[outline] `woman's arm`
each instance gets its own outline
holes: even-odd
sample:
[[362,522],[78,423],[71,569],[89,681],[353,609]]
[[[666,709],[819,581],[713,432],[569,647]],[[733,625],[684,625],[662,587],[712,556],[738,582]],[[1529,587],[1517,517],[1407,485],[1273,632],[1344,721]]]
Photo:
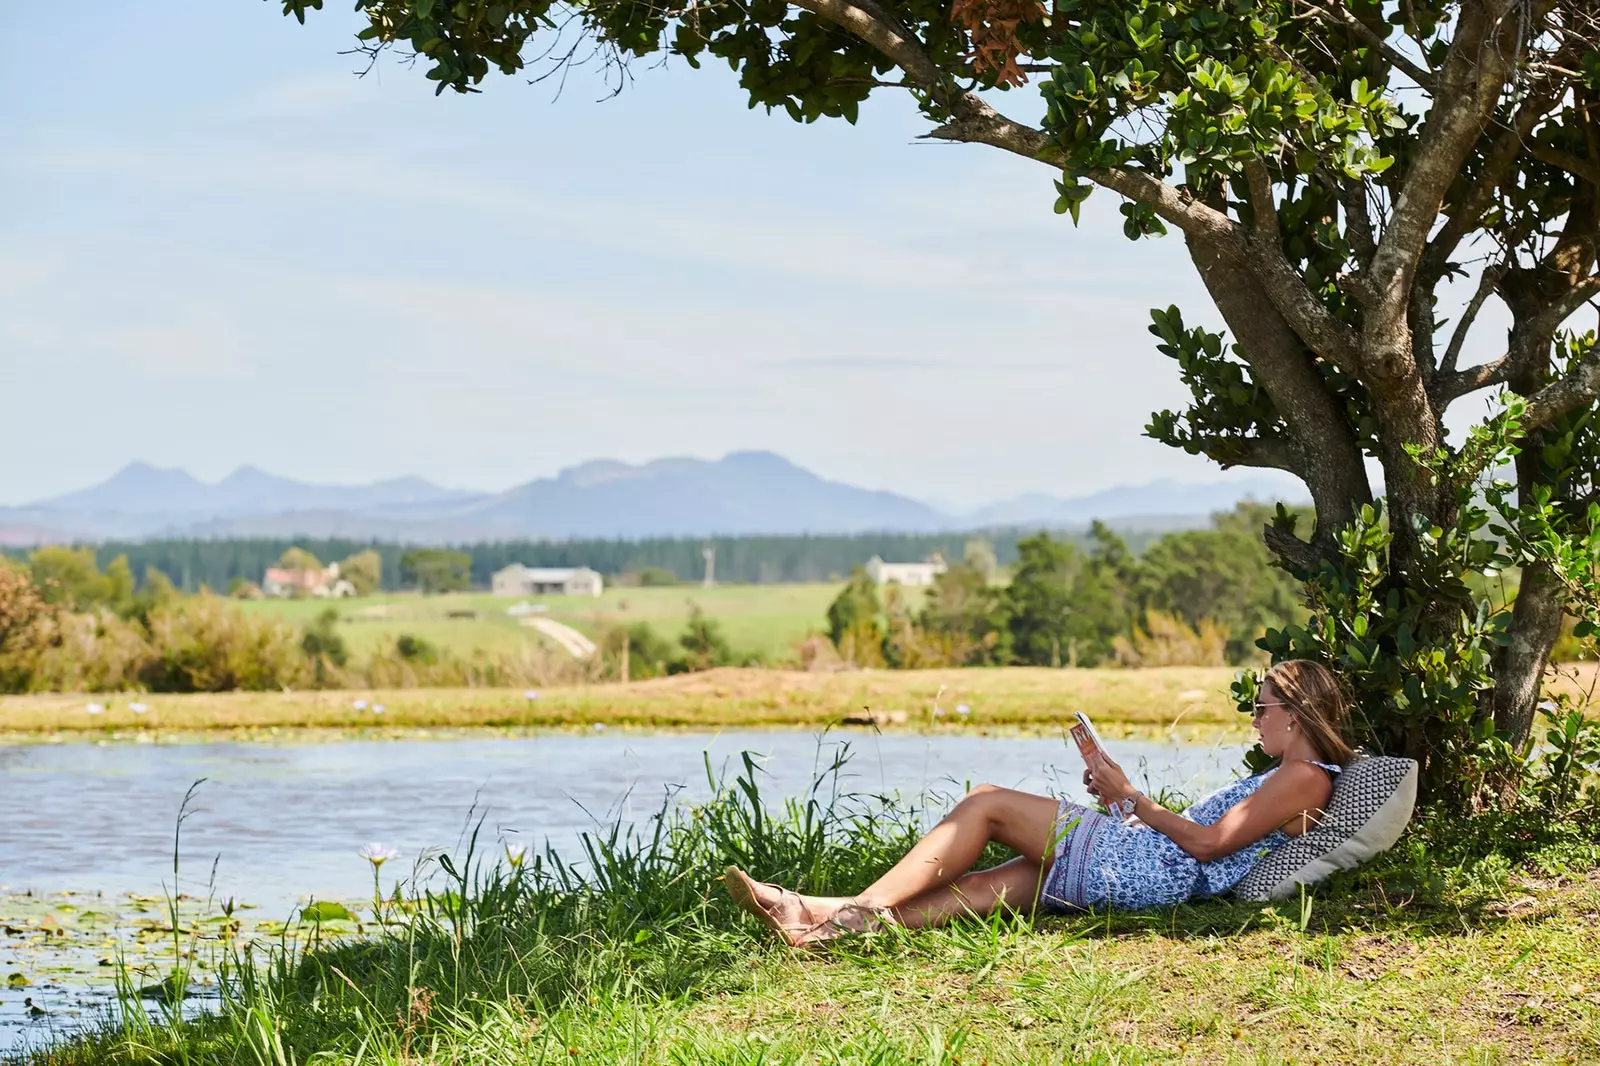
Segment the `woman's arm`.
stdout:
[[1183,850],[1200,862],[1210,862],[1256,842],[1301,814],[1324,806],[1331,794],[1331,784],[1323,771],[1306,763],[1294,762],[1283,765],[1254,792],[1229,810],[1214,825],[1202,826],[1152,801],[1134,789],[1119,766],[1103,757],[1092,770],[1094,791],[1105,801],[1133,797],[1136,801],[1133,813],[1145,824],[1169,837]]

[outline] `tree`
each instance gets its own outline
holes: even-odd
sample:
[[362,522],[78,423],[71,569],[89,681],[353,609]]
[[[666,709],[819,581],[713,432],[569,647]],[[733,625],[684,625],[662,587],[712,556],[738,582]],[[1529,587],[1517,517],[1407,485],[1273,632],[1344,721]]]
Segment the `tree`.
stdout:
[[1053,540],[1048,534],[1042,533],[1019,543],[1019,559],[1013,568],[1012,579],[1005,591],[1012,647],[1017,661],[1027,664],[1060,666],[1074,659],[1075,637],[1080,635],[1074,624],[1073,586],[1085,563],[1082,553],[1072,545]]
[[1152,544],[1140,558],[1141,601],[1145,607],[1176,616],[1193,629],[1206,621],[1218,623],[1228,632],[1227,659],[1233,662],[1245,661],[1267,628],[1282,627],[1303,618],[1298,585],[1281,567],[1276,567],[1258,531],[1270,511],[1258,505],[1244,504],[1237,511],[1216,517],[1213,529],[1170,533]]
[[[360,35],[371,53],[400,41],[415,49],[438,90],[475,91],[491,69],[518,75],[529,61],[561,65],[587,53],[558,35],[586,37],[621,77],[632,59],[656,53],[729,62],[753,106],[780,107],[797,120],[855,116],[872,91],[908,92],[937,140],[984,144],[1041,163],[1057,179],[1057,211],[1073,215],[1096,189],[1118,195],[1130,239],[1158,237],[1175,228],[1228,335],[1188,322],[1176,306],[1154,311],[1152,331],[1193,396],[1185,410],[1156,412],[1147,430],[1156,439],[1221,465],[1284,469],[1304,481],[1315,507],[1309,530],[1285,516],[1267,528],[1268,547],[1306,587],[1313,625],[1267,636],[1273,655],[1312,654],[1338,664],[1357,686],[1369,743],[1424,759],[1431,784],[1445,780],[1468,746],[1494,736],[1519,746],[1527,741],[1550,647],[1569,608],[1600,625],[1600,594],[1588,548],[1600,545],[1600,514],[1589,507],[1600,454],[1591,418],[1600,377],[1594,334],[1562,332],[1569,317],[1600,293],[1600,112],[1600,20],[1574,0],[1394,0],[1064,0],[1055,6],[1014,0],[810,0],[653,6],[606,0],[558,10],[553,0],[510,0],[490,7],[417,0],[357,0],[371,23]],[[1487,618],[1463,577],[1473,566],[1520,568],[1515,606]],[[1494,299],[1511,322],[1488,361],[1463,366],[1481,311]],[[1454,403],[1488,389],[1502,390],[1475,431],[1450,440],[1444,417]],[[1038,75],[1041,88],[1015,111],[1044,113],[1037,126],[1007,116],[994,104]],[[1448,285],[1458,278],[1472,289],[1458,314]],[[284,10],[301,18],[321,0],[285,0]],[[1385,506],[1378,508],[1369,459],[1381,472]],[[1505,490],[1483,491],[1503,463]]]
[[330,664],[336,667],[343,667],[348,659],[348,649],[342,636],[338,631],[339,614],[336,608],[329,607],[321,611],[313,621],[304,628],[301,641],[301,649],[312,663],[316,686],[321,687],[327,683],[327,669]]
[[974,555],[971,545],[985,542],[969,542],[968,561],[950,566],[934,580],[918,619],[921,630],[948,639],[960,665],[1000,665],[1010,661],[1012,652],[1003,590],[989,584],[993,556],[992,552],[985,558],[980,554],[976,563],[970,561]]
[[400,564],[402,579],[417,586],[424,594],[466,590],[470,587],[472,558],[467,552],[443,549],[412,549],[401,555]]
[[112,584],[98,568],[93,549],[88,547],[72,548],[61,546],[46,546],[33,551],[29,557],[32,578],[45,602],[75,611],[82,611],[108,602],[113,590]]
[[323,571],[323,565],[314,554],[298,546],[293,546],[283,552],[278,561],[278,567],[285,570],[309,572],[319,572]]
[[881,617],[883,609],[876,582],[859,566],[853,569],[844,587],[830,604],[827,611],[829,639],[838,647],[844,641],[846,634],[872,630],[881,641],[882,633]]
[[734,663],[735,654],[722,633],[718,623],[707,616],[699,604],[691,603],[689,620],[678,641],[686,656],[685,663],[690,671],[701,671]]
[[381,586],[382,567],[382,557],[376,550],[368,549],[349,556],[340,563],[340,576],[350,582],[358,596],[369,596]]

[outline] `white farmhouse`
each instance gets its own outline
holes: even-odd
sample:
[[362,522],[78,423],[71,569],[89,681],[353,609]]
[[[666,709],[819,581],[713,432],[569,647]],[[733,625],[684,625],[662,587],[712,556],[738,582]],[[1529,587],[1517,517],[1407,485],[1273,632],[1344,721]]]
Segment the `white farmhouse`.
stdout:
[[495,596],[510,597],[541,595],[585,595],[598,597],[604,588],[600,573],[586,567],[568,568],[530,568],[516,562],[492,574],[491,586]]
[[904,587],[922,587],[932,585],[938,576],[946,572],[947,566],[941,555],[936,553],[921,562],[889,563],[876,556],[869,560],[865,568],[868,575],[877,585],[898,584]]

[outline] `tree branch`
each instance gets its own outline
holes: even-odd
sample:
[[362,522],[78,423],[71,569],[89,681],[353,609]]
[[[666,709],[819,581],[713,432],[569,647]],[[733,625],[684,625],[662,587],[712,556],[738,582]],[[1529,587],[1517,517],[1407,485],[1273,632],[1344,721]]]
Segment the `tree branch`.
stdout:
[[1315,570],[1323,555],[1311,544],[1301,540],[1293,534],[1268,523],[1263,530],[1263,538],[1268,549],[1280,558],[1291,573],[1310,574]]
[[1509,353],[1489,362],[1459,371],[1452,370],[1448,375],[1442,374],[1436,379],[1432,392],[1436,409],[1442,410],[1456,399],[1475,391],[1505,382],[1509,377],[1515,362]]
[[1281,470],[1303,477],[1300,453],[1290,441],[1280,438],[1217,436],[1197,436],[1193,438],[1194,442],[1206,455],[1225,469],[1238,466]]
[[1529,429],[1538,428],[1580,407],[1592,404],[1600,387],[1600,345],[1596,345],[1586,356],[1570,367],[1563,377],[1528,397],[1523,424]]
[[1482,4],[1462,4],[1460,20],[1439,80],[1439,95],[1452,102],[1450,107],[1431,109],[1424,123],[1413,159],[1399,189],[1389,223],[1371,263],[1366,286],[1369,336],[1392,335],[1404,326],[1404,311],[1412,290],[1411,282],[1429,235],[1440,213],[1446,191],[1456,178],[1467,155],[1490,120],[1509,73],[1509,57],[1517,51],[1513,38],[1518,31],[1517,20],[1503,16],[1505,0],[1489,0]]
[[1530,139],[1523,144],[1524,149],[1536,159],[1563,170],[1594,185],[1600,186],[1600,166],[1593,161]]
[[1455,372],[1460,352],[1470,328],[1486,299],[1494,290],[1504,272],[1504,264],[1497,264],[1486,268],[1482,273],[1477,287],[1451,337],[1440,365],[1440,376],[1445,377]]
[[1331,25],[1339,25],[1349,30],[1365,44],[1378,51],[1395,67],[1401,71],[1416,84],[1432,95],[1436,88],[1436,80],[1433,73],[1406,56],[1342,6],[1333,9],[1325,8],[1308,0],[1301,0],[1302,6],[1321,20]]

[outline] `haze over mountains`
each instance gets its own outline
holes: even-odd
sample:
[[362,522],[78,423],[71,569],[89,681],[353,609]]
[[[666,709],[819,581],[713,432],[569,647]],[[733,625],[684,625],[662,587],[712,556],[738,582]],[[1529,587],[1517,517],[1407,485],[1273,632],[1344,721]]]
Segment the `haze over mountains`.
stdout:
[[456,543],[511,539],[919,531],[1017,526],[1076,527],[1095,519],[1158,526],[1193,525],[1243,499],[1299,498],[1296,483],[1269,475],[1210,483],[1160,481],[1068,498],[1033,493],[963,513],[949,513],[897,493],[864,489],[824,479],[771,452],[734,452],[717,461],[670,457],[639,465],[595,460],[496,494],[450,490],[413,476],[354,486],[307,484],[244,466],[217,483],[202,482],[185,471],[135,462],[99,485],[17,507],[0,507],[0,543],[25,544],[64,540],[138,539],[162,536],[342,536],[428,543]]

